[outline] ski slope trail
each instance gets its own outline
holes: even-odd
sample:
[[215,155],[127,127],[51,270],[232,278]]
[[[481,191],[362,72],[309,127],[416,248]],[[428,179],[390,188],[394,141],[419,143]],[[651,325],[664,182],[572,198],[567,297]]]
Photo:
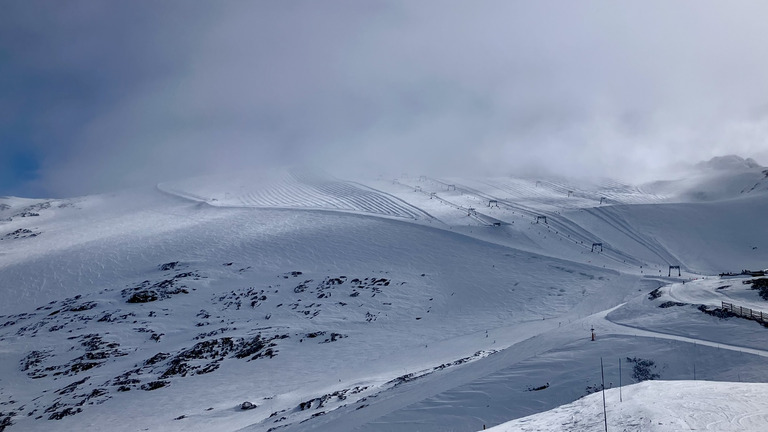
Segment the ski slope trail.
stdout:
[[584,211],[599,221],[604,226],[614,229],[653,254],[653,259],[648,261],[655,262],[660,262],[669,265],[677,265],[680,260],[667,250],[656,240],[646,235],[639,233],[618,214],[615,207],[606,207],[604,208],[585,209]]
[[295,170],[288,172],[281,172],[271,175],[265,179],[245,176],[238,176],[231,178],[198,178],[172,183],[163,183],[158,185],[159,190],[216,206],[297,209],[317,209],[359,213],[416,220],[432,219],[427,213],[392,196],[362,184],[338,179],[328,175],[316,172]]
[[598,231],[603,239],[646,262],[670,265],[680,265],[683,269],[695,274],[718,274],[724,272],[739,272],[743,269],[764,269],[768,260],[768,225],[759,222],[759,215],[768,214],[768,195],[763,194],[719,202],[685,203],[600,207],[572,213],[568,216],[578,224],[592,231]]
[[[608,229],[629,230],[628,235],[635,241],[639,241],[626,224],[619,226],[611,226],[609,221],[604,221],[604,226],[595,225],[591,231],[570,218],[569,210],[575,206],[565,203],[572,198],[549,199],[543,204],[538,201],[529,206],[519,204],[519,200],[529,199],[518,191],[518,196],[500,197],[452,180],[444,180],[426,177],[419,182],[416,190],[476,218],[482,223],[490,225],[497,222],[510,229],[521,230],[521,221],[523,228],[527,223],[533,224],[539,235],[554,236],[567,245],[571,251],[581,253],[586,251],[594,252],[594,243],[600,243],[601,260],[606,262],[613,268],[629,269],[647,265],[647,261],[639,261],[631,254],[624,251],[619,241],[614,245],[602,239],[600,233]],[[644,246],[652,248],[652,262],[667,262],[669,254],[659,250],[658,246],[649,241]],[[554,249],[549,245],[534,250],[539,253],[552,254]],[[576,205],[579,211],[589,211],[598,209]],[[554,255],[564,258],[572,258],[573,254],[561,253]],[[480,182],[476,187],[489,186],[497,188],[490,183]],[[440,186],[441,192],[429,188],[430,184]],[[583,201],[583,206],[594,205],[595,201]],[[538,186],[529,189],[541,190]],[[453,193],[445,191],[450,188]]]

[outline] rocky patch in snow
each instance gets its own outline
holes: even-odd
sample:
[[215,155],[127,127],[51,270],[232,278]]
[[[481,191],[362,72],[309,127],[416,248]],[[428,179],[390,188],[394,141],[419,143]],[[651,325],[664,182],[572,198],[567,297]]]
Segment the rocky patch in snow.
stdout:
[[758,278],[744,281],[743,283],[751,285],[751,290],[757,290],[761,298],[768,301],[768,278]]
[[42,233],[41,231],[35,231],[25,228],[20,228],[16,230],[8,233],[0,237],[0,241],[5,240],[12,240],[36,237]]
[[[121,291],[121,295],[125,298],[127,303],[145,303],[167,299],[178,294],[189,294],[189,287],[180,282],[185,279],[200,280],[201,276],[197,273],[193,271],[186,272],[178,272],[169,278],[154,282],[146,280],[133,287],[127,288]],[[160,271],[167,271],[176,269],[179,265],[178,261],[159,265]]]
[[[182,261],[168,261],[146,272],[144,281],[123,289],[107,287],[101,291],[50,302],[29,312],[0,316],[0,341],[23,336],[30,347],[18,357],[17,370],[25,378],[41,384],[46,389],[10,410],[3,408],[0,420],[3,428],[13,427],[16,415],[41,420],[60,420],[86,411],[88,406],[101,404],[126,392],[139,391],[162,391],[178,380],[217,372],[231,362],[267,361],[279,355],[281,343],[293,340],[297,347],[342,343],[349,335],[321,327],[294,329],[281,325],[273,327],[263,325],[275,313],[282,322],[297,315],[311,319],[326,311],[333,313],[354,301],[357,307],[349,311],[360,318],[358,323],[374,322],[393,303],[384,296],[389,286],[406,284],[384,277],[322,276],[311,280],[301,271],[294,270],[276,275],[280,283],[226,290],[199,297],[200,281],[208,278]],[[338,407],[349,396],[372,391],[366,385],[340,390],[308,400],[298,412],[311,410],[313,415]],[[169,322],[188,322],[206,331],[190,331],[186,343],[175,337],[172,343],[166,341],[164,330]],[[438,370],[464,363],[484,354],[478,354],[411,375],[413,380]],[[198,306],[179,307],[180,294],[185,294],[184,303]],[[237,278],[246,277],[241,270],[232,269]],[[254,316],[253,311],[260,309],[265,313]],[[297,280],[285,287],[284,280]],[[105,375],[110,379],[103,380],[93,379]],[[292,418],[291,413],[285,412],[283,417]]]

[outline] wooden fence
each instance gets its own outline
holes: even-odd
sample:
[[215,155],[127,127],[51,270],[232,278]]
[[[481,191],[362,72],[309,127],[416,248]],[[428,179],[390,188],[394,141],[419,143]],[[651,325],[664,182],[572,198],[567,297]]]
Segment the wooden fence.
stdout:
[[738,316],[748,319],[754,320],[763,323],[768,323],[768,313],[739,306],[737,306],[731,303],[722,302],[722,309],[730,312]]

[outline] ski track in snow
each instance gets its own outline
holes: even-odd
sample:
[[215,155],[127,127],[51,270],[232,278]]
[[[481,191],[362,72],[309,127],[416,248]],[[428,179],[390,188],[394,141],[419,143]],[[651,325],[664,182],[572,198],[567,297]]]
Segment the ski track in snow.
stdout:
[[274,181],[264,187],[256,187],[252,184],[239,186],[239,192],[206,191],[192,192],[185,189],[185,185],[159,184],[158,188],[162,191],[195,200],[203,201],[216,206],[233,206],[267,208],[293,208],[322,209],[353,212],[417,220],[431,217],[426,213],[404,202],[379,191],[354,182],[345,181],[314,173],[295,172],[282,176],[278,181]]

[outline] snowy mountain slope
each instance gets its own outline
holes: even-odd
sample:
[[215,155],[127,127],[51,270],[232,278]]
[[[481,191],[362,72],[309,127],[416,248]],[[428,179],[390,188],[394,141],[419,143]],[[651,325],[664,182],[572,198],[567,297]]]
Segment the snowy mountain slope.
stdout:
[[[768,422],[768,406],[765,402],[768,391],[768,385],[752,383],[711,382],[693,381],[649,381],[623,388],[620,395],[618,389],[606,390],[607,420],[609,430],[654,431],[692,431],[696,430],[717,431],[761,431]],[[495,432],[520,431],[604,431],[602,395],[597,393],[550,411],[515,420],[490,429]]]
[[[111,198],[104,198],[107,217],[142,222],[122,228],[119,235],[102,235],[100,225],[91,223],[65,230],[45,225],[41,236],[18,241],[5,257],[11,262],[3,267],[4,286],[28,288],[4,304],[2,333],[4,374],[3,389],[23,402],[24,430],[51,427],[32,420],[62,417],[63,428],[78,425],[100,411],[78,403],[137,405],[149,425],[166,418],[168,404],[179,407],[179,414],[204,413],[213,399],[235,406],[240,399],[284,398],[239,418],[251,423],[276,411],[293,410],[302,400],[365,383],[380,385],[410,370],[419,370],[466,358],[483,349],[494,349],[492,340],[481,337],[484,330],[566,313],[576,304],[586,302],[617,274],[602,269],[548,259],[418,225],[359,216],[273,210],[223,209],[169,199],[165,206],[154,206],[156,214],[140,211],[132,218],[124,206],[119,213],[110,208]],[[243,373],[253,366],[261,373],[251,381],[227,385],[224,394],[211,394],[209,399],[185,401],[187,391],[204,392],[219,375]],[[275,344],[276,358],[259,358],[256,367],[234,357],[258,336]],[[52,245],[64,245],[75,230],[82,242],[43,253],[32,243],[49,238]],[[223,336],[235,345],[216,349],[219,355],[188,352],[204,342],[224,344]],[[132,396],[164,381],[163,403],[156,402],[154,396]],[[162,223],[169,218],[182,218],[182,225],[171,230]],[[287,374],[284,387],[273,384],[273,376]],[[186,373],[171,362],[183,360],[191,365]],[[22,241],[29,242],[28,260],[22,260]],[[450,343],[477,333],[473,343]],[[405,351],[383,355],[395,344]],[[578,289],[566,289],[575,277],[580,281]],[[190,376],[219,366],[209,376]],[[80,203],[95,215],[97,204]],[[62,389],[89,377],[70,392]],[[51,396],[38,397],[43,389],[50,389]],[[31,378],[34,386],[21,386]],[[406,353],[418,348],[419,356]]]
[[[732,271],[738,272],[745,268],[763,269],[768,261],[768,225],[761,222],[761,215],[768,214],[768,200],[764,195],[756,198],[734,200],[724,203],[691,203],[656,205],[618,206],[590,209],[568,215],[577,223],[599,232],[602,239],[612,245],[620,244],[622,248],[627,247],[629,252],[647,262],[656,262],[669,265],[681,265],[685,271],[700,274],[715,274]],[[619,228],[611,231],[601,228],[607,225]],[[662,266],[660,274],[666,275],[670,272]]]
[[[431,214],[457,231],[487,240],[559,258],[605,266],[639,274],[667,275],[669,265],[682,265],[684,272],[713,274],[732,269],[765,267],[768,227],[758,218],[768,210],[768,194],[755,192],[745,195],[735,192],[727,195],[733,199],[712,202],[685,202],[689,185],[677,185],[676,192],[663,199],[643,192],[639,189],[623,188],[624,202],[649,204],[617,204],[616,194],[606,204],[600,205],[602,186],[585,193],[586,187],[568,186],[573,193],[569,196],[561,190],[553,191],[551,183],[528,180],[496,180],[488,182],[471,182],[472,188],[455,181],[446,182],[425,178],[411,181],[417,187],[405,189],[400,181],[396,184],[376,183],[377,187],[429,210]],[[501,226],[495,227],[468,216],[468,209],[501,222]],[[594,243],[601,243],[602,254],[593,254]],[[505,189],[499,190],[498,184],[508,184]],[[484,183],[487,189],[479,189]]]
[[[689,177],[666,183],[662,194],[608,180],[572,181],[561,179],[526,179],[504,178],[478,180],[433,178],[425,176],[399,178],[392,181],[366,181],[368,188],[319,174],[281,173],[270,183],[262,183],[256,188],[244,180],[227,179],[212,185],[205,179],[192,179],[161,188],[217,205],[277,206],[302,207],[290,201],[304,202],[304,207],[333,209],[406,218],[464,233],[470,236],[548,256],[640,273],[664,274],[669,265],[681,265],[692,273],[709,273],[722,271],[738,263],[745,266],[762,266],[760,252],[748,252],[760,249],[766,227],[751,216],[763,213],[768,202],[768,185],[763,168],[735,156],[723,162],[714,161],[693,171]],[[387,201],[400,210],[375,210],[378,201]],[[695,196],[697,188],[708,191],[710,202],[705,203]],[[730,247],[727,252],[700,253],[717,245]],[[602,243],[604,254],[592,255],[594,243]],[[259,198],[263,196],[280,196],[277,202]],[[622,204],[631,206],[629,212],[621,212]],[[637,220],[624,220],[639,214]]]
[[[660,365],[661,379],[691,379],[691,363],[684,360],[696,353],[699,379],[768,381],[762,355],[767,354],[753,322],[735,318],[720,320],[691,307],[661,308],[646,295],[665,282],[699,277],[691,271],[737,270],[762,262],[762,243],[746,250],[742,244],[765,228],[757,216],[766,204],[766,194],[706,203],[682,203],[610,181],[575,186],[568,182],[525,179],[445,180],[424,177],[355,182],[294,172],[289,175],[269,173],[255,185],[253,178],[193,179],[161,185],[159,191],[132,191],[66,200],[0,199],[0,280],[5,297],[0,307],[0,410],[13,424],[9,430],[100,429],[109,420],[119,430],[330,430],[475,429],[555,407],[584,395],[595,384],[594,365],[599,357],[648,359]],[[707,304],[716,297],[697,297],[671,286],[669,295]],[[666,278],[672,260],[683,265],[683,278]],[[589,342],[590,327],[598,329],[598,342]],[[679,214],[689,218],[689,223],[673,222]],[[702,239],[696,237],[711,230],[719,233]],[[246,399],[257,407],[240,410]],[[611,202],[599,204],[612,189]]]

